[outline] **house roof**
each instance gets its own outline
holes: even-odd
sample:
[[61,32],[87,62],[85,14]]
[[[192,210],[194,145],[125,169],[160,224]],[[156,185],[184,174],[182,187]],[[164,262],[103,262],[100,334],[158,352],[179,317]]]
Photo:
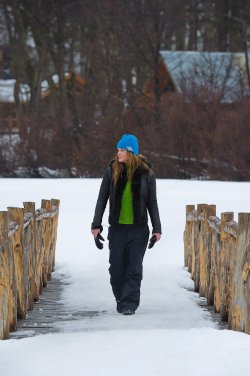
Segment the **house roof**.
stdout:
[[[217,95],[225,102],[233,102],[246,95],[250,95],[247,81],[245,53],[215,52],[178,51],[161,51],[161,55],[171,77],[178,91],[195,95],[199,93],[197,89],[205,89],[209,92]],[[248,55],[250,61],[250,52]]]

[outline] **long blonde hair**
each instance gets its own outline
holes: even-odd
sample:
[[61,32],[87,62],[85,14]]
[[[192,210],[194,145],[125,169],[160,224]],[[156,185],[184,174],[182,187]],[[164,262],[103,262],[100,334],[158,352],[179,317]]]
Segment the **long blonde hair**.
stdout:
[[[128,181],[132,181],[133,175],[135,171],[138,167],[144,166],[147,170],[148,168],[147,164],[143,161],[145,161],[145,157],[143,155],[139,154],[138,156],[136,155],[132,152],[128,151],[127,154],[128,154],[127,167],[127,175]],[[113,179],[115,187],[118,181],[118,180],[122,173],[124,169],[124,164],[118,161],[118,157],[116,156],[112,167],[113,169]]]

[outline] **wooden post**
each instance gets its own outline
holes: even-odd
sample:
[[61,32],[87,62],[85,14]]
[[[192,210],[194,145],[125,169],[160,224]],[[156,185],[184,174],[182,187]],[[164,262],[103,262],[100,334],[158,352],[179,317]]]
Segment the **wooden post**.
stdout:
[[231,309],[229,325],[231,329],[244,332],[250,334],[250,284],[249,280],[250,262],[250,213],[239,213],[238,218],[238,228],[237,249],[233,272],[230,311]]
[[212,234],[211,255],[211,272],[213,281],[214,297],[214,311],[219,314],[221,307],[220,284],[219,277],[220,279],[220,251],[221,247],[220,234],[220,229],[216,230],[217,229],[212,229]]
[[203,214],[203,219],[199,219],[199,217],[198,216],[199,230],[199,243],[198,241],[199,247],[199,277],[200,275],[199,282],[199,292],[200,296],[205,297],[206,295],[206,287],[205,283],[206,279],[206,260],[205,256],[206,250],[205,251],[206,243],[206,232],[205,215],[206,209],[208,205],[206,204],[199,204],[198,207],[200,215]]
[[[49,261],[51,249],[51,218],[50,216],[48,217],[43,219],[43,251],[42,249],[43,257],[43,271],[42,275],[43,281],[43,287],[47,286],[47,278],[49,271]],[[47,212],[51,212],[51,201],[49,200],[44,200],[44,198],[41,202],[41,207],[47,211]]]
[[17,296],[16,281],[14,263],[14,257],[13,252],[8,235],[9,222],[8,215],[8,211],[1,212],[2,220],[2,233],[4,244],[4,258],[7,272],[6,273],[6,282],[8,285],[8,313],[9,331],[11,332],[16,330],[17,324]]
[[244,259],[245,261],[242,274],[244,286],[244,296],[246,304],[245,307],[245,313],[244,317],[245,325],[244,332],[248,334],[250,334],[250,213],[248,213],[247,218],[246,231]]
[[55,252],[56,248],[57,234],[58,222],[59,214],[60,200],[56,199],[51,199],[51,208],[56,207],[57,209],[57,213],[52,219],[52,233],[51,237],[52,243],[51,255],[49,263],[49,269],[48,280],[50,280],[52,271],[54,271],[55,261]]
[[234,217],[234,213],[231,212],[227,213],[221,213],[221,240],[220,263],[220,279],[219,277],[220,285],[220,291],[221,301],[220,316],[223,321],[227,321],[228,319],[229,302],[230,298],[230,291],[229,287],[230,283],[230,258],[229,239],[231,235],[225,232],[224,229],[226,223],[232,221]]
[[187,267],[188,267],[188,271],[191,272],[192,266],[192,248],[191,244],[192,228],[192,221],[189,220],[189,216],[195,208],[195,205],[186,205],[186,222],[184,234],[184,266]]
[[8,207],[8,216],[9,222],[16,222],[18,227],[18,228],[10,238],[10,246],[12,249],[14,260],[14,270],[16,282],[17,296],[17,316],[20,318],[26,318],[26,290],[24,274],[24,260],[23,237],[24,212],[22,208],[12,208]]
[[9,336],[9,307],[10,285],[10,271],[9,258],[8,235],[8,223],[7,212],[1,211],[0,214],[0,339],[7,339]]
[[[216,205],[203,205],[202,209],[204,217],[204,221],[201,221],[199,242],[200,248],[200,283],[199,290],[200,296],[206,297],[208,300],[210,280],[211,266],[211,236],[212,234],[207,220],[210,216],[214,216],[216,211]],[[210,299],[211,301],[211,296]]]
[[207,266],[206,271],[206,279],[205,283],[206,287],[206,292],[207,304],[209,305],[213,305],[214,303],[214,275],[212,265],[212,237],[213,229],[209,226],[208,219],[211,217],[215,217],[216,215],[216,205],[208,205],[206,209],[205,210],[205,223],[206,241],[207,243],[205,251],[205,257]]
[[[197,241],[198,235],[197,237],[198,232],[197,219],[197,211],[194,212],[193,220],[191,224],[191,240],[190,238],[191,246],[191,261],[192,259],[191,268],[191,276],[194,281],[195,281],[195,275],[197,266],[196,264],[197,260],[196,259]],[[194,289],[197,293],[198,292],[198,288],[195,286],[195,282],[194,285]]]
[[230,259],[229,272],[229,280],[228,287],[229,291],[228,298],[228,326],[230,330],[230,324],[232,320],[232,304],[233,284],[233,276],[235,265],[235,263],[237,259],[237,237],[236,237],[232,235],[229,237],[229,245],[228,243]]
[[35,249],[35,259],[36,265],[34,279],[35,284],[34,301],[39,301],[39,295],[41,294],[43,285],[43,253],[44,249],[43,244],[43,219],[40,219],[36,217],[36,222]]
[[34,306],[35,290],[35,276],[36,260],[35,245],[36,225],[36,221],[35,202],[24,202],[24,214],[28,213],[32,214],[32,218],[29,225],[24,229],[24,244],[25,254],[24,265],[25,285],[27,286],[26,297],[26,304],[27,310],[32,310]]
[[200,236],[201,222],[199,219],[200,214],[203,212],[203,208],[208,204],[198,204],[197,207],[197,220],[195,224],[194,225],[194,245],[195,263],[195,267],[196,265],[194,276],[194,290],[195,292],[199,292],[200,286]]

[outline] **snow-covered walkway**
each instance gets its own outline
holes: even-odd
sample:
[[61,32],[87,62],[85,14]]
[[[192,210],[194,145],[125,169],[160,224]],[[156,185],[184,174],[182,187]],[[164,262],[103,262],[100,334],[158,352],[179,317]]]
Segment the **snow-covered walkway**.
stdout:
[[[101,180],[24,180],[6,180],[0,180],[0,210],[4,210],[7,206],[20,206],[21,202],[35,200],[38,208],[40,198],[60,198],[61,202],[56,262],[56,276],[67,275],[70,284],[64,287],[63,303],[72,310],[98,311],[99,315],[75,321],[59,322],[60,334],[51,334],[18,340],[0,341],[0,366],[1,374],[11,376],[16,374],[28,376],[33,375],[73,375],[104,376],[165,375],[174,376],[188,375],[192,376],[209,375],[215,372],[221,376],[242,376],[250,373],[250,336],[240,333],[218,329],[207,312],[197,305],[198,295],[187,290],[194,285],[183,265],[183,233],[185,221],[185,205],[195,203],[217,204],[217,213],[224,211],[250,211],[250,183],[232,183],[161,180],[157,181],[158,189],[158,198],[163,229],[163,239],[146,253],[144,264],[144,276],[140,308],[134,316],[126,317],[116,313],[114,301],[109,283],[108,268],[108,249],[107,240],[103,251],[96,249],[90,233],[90,225]],[[103,222],[107,226],[107,214]],[[103,234],[107,234],[106,226]]]

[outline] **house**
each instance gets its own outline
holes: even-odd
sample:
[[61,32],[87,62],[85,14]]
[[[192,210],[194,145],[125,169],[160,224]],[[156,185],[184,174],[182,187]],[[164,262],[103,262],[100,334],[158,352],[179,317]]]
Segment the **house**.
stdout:
[[[16,109],[15,96],[15,91],[16,79],[0,79],[0,133],[14,133],[18,132],[18,125]],[[73,72],[68,72],[70,73],[65,73],[65,78],[67,94],[70,95],[73,91],[77,96],[83,94],[85,83],[86,85],[85,79],[80,75]],[[51,85],[53,85],[53,89],[58,90],[59,88],[59,78],[57,74],[55,74],[50,78],[50,85],[47,80],[42,81],[41,86],[41,99],[44,103],[46,105],[49,101],[52,91]],[[25,84],[21,84],[19,88],[19,100],[22,107],[27,108],[29,104],[31,92],[29,85]]]
[[[248,74],[247,64],[250,59],[250,52],[248,55],[248,61],[246,61],[246,55],[243,53],[219,52],[176,51],[161,51],[159,63],[159,87],[158,89],[163,97],[167,96],[169,97],[175,93],[181,93],[187,101],[194,98],[204,102],[214,98],[223,103],[230,103],[239,101],[250,94],[250,78]],[[155,81],[153,77],[146,82],[143,92],[145,96],[149,98],[154,96]]]

